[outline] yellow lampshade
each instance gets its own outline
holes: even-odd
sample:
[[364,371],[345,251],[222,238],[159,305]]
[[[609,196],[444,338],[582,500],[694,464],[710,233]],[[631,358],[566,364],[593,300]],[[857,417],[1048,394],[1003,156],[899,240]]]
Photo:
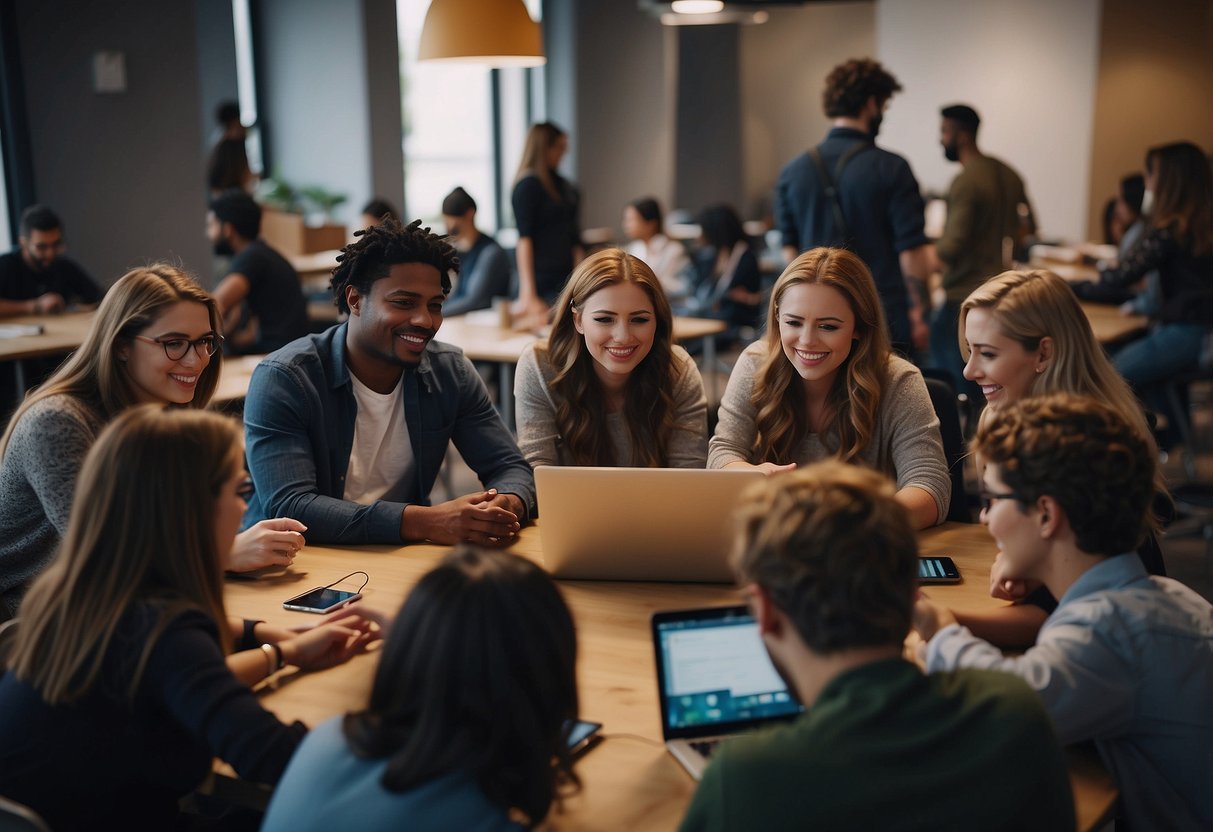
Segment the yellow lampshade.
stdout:
[[522,0],[432,0],[423,24],[418,55],[418,61],[440,61],[483,64],[494,66],[537,66],[545,63],[540,26],[530,16]]

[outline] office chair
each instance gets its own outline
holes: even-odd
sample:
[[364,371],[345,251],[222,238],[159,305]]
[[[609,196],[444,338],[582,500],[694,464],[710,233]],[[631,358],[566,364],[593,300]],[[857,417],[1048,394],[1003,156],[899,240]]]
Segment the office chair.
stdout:
[[951,482],[952,492],[946,521],[972,523],[973,519],[965,486],[965,460],[964,443],[957,397],[950,385],[938,378],[924,377],[934,410],[940,422],[940,431]]

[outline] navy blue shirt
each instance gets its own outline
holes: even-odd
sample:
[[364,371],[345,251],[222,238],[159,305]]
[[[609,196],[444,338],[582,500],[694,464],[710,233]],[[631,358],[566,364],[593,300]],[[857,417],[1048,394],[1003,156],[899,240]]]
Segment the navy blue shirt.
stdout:
[[459,253],[459,278],[452,293],[443,304],[443,315],[449,317],[491,307],[494,297],[505,297],[509,295],[511,272],[508,258],[503,250],[491,236],[481,233],[469,251]]
[[850,236],[844,240],[835,228],[833,203],[826,195],[814,163],[807,152],[795,158],[781,170],[776,189],[776,221],[786,246],[792,246],[802,252],[817,246],[845,246],[857,254],[871,270],[884,307],[893,341],[907,343],[909,336],[907,292],[900,267],[899,254],[927,243],[924,227],[924,204],[917,181],[904,157],[874,146],[870,134],[849,128],[834,127],[817,149],[833,178],[840,157],[860,141],[873,146],[853,154],[835,183]]

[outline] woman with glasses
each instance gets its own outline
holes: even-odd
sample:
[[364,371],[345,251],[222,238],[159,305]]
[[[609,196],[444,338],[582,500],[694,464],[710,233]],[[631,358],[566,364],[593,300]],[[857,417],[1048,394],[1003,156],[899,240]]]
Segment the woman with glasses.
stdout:
[[[987,281],[964,300],[959,313],[959,349],[965,359],[964,377],[979,384],[991,412],[1025,399],[1052,393],[1068,393],[1097,398],[1112,406],[1141,433],[1152,455],[1158,452],[1140,402],[1102,350],[1072,289],[1063,279],[1046,270],[1007,271]],[[1030,645],[1048,613],[1057,605],[1045,588],[1029,587],[1004,572],[1004,562],[999,557],[992,568],[991,591],[996,597],[1019,602],[1015,606],[979,613],[955,613],[978,636],[1004,646]],[[1138,551],[1149,572],[1165,576],[1165,568],[1154,532],[1160,527],[1157,518],[1151,518],[1151,534]],[[982,493],[983,510],[996,500],[1019,499],[1014,494]],[[1159,470],[1155,485],[1161,504],[1168,503],[1166,484]]]
[[0,668],[0,793],[36,809],[54,829],[178,829],[178,800],[208,777],[215,755],[230,763],[243,778],[262,783],[276,782],[306,730],[301,724],[285,725],[261,707],[247,685],[287,664],[311,671],[336,665],[363,651],[378,634],[352,610],[304,632],[275,639],[256,629],[260,648],[239,651],[224,609],[222,576],[245,506],[241,488],[246,479],[239,423],[218,414],[146,404],[128,408],[103,429],[80,467],[79,488],[90,497],[74,504],[58,555],[34,582],[22,606],[20,618],[5,625],[6,652]]
[[[101,303],[83,343],[43,385],[31,393],[13,415],[0,442],[0,622],[15,615],[26,586],[48,565],[65,531],[75,492],[74,485],[82,461],[104,425],[133,405],[143,402],[194,408],[205,408],[217,384],[221,362],[219,317],[213,300],[191,278],[173,266],[157,264],[130,271],[114,284]],[[238,536],[229,567],[232,571],[247,571],[271,565],[288,566],[303,543],[303,524],[283,518],[261,522]]]

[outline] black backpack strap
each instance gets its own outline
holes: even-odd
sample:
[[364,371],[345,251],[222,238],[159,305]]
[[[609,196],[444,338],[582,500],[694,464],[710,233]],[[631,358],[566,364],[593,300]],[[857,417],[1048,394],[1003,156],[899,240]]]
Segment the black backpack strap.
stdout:
[[840,157],[832,176],[826,167],[817,147],[811,148],[808,153],[816,168],[825,194],[832,204],[835,222],[835,238],[844,243],[851,238],[836,184],[848,162],[858,154],[874,146],[871,142],[862,141],[854,144]]

